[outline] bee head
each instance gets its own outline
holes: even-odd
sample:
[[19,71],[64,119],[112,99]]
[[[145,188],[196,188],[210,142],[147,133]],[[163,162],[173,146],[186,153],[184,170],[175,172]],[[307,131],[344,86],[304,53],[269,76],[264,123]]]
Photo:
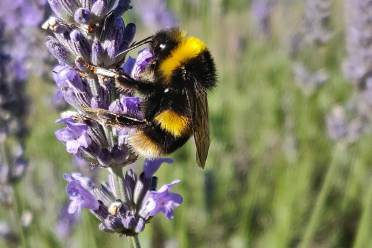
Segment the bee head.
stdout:
[[173,29],[163,30],[157,33],[153,38],[151,42],[150,47],[154,55],[159,59],[163,59],[167,57],[171,54],[172,50],[176,48],[181,41],[185,38],[185,34],[177,28],[171,28]]

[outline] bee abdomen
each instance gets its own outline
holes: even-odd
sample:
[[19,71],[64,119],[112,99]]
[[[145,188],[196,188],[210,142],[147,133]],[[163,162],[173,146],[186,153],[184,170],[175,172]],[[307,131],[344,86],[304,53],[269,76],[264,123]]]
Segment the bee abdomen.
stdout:
[[130,147],[134,150],[134,152],[146,158],[151,158],[160,157],[163,153],[164,155],[164,151],[160,145],[155,141],[150,138],[146,133],[142,131],[138,131],[138,132],[132,135],[129,139],[129,143]]
[[191,133],[185,133],[184,135],[177,137],[161,129],[159,125],[150,127],[143,130],[139,131],[130,137],[129,142],[130,145],[136,153],[146,158],[152,158],[159,157],[166,154],[170,154],[185,144],[191,135]]

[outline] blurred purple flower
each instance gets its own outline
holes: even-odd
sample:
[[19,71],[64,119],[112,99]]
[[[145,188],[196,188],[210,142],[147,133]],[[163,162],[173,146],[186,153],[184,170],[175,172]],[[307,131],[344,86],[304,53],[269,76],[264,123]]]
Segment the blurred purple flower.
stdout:
[[177,26],[178,22],[174,14],[168,9],[167,4],[165,0],[143,0],[140,2],[135,2],[134,7],[135,10],[141,19],[144,25],[154,30],[169,28]]
[[0,221],[0,238],[6,241],[8,246],[19,246],[20,242],[20,236],[13,230],[12,229],[8,223],[3,221]]
[[46,0],[17,0],[13,1],[7,0],[2,0],[0,3],[0,20],[5,26],[5,39],[7,40],[6,49],[11,55],[11,62],[10,67],[14,74],[14,80],[25,80],[28,76],[29,73],[44,73],[46,68],[45,61],[48,55],[40,44],[41,44],[41,33],[39,29],[39,26],[43,20],[46,9]]
[[341,106],[336,106],[332,111],[327,117],[327,126],[328,134],[332,139],[337,140],[342,138],[346,136],[347,134],[347,122],[344,110]]
[[331,138],[337,140],[342,139],[350,142],[354,142],[365,132],[369,132],[371,123],[372,103],[371,99],[372,95],[372,50],[371,38],[372,38],[371,23],[372,19],[371,0],[345,0],[346,28],[346,44],[347,56],[344,62],[343,67],[345,76],[353,83],[356,92],[353,97],[342,107],[337,105],[328,117],[329,134]]
[[323,44],[327,42],[331,37],[330,24],[330,18],[332,5],[332,1],[328,0],[306,0],[305,5],[305,9],[304,30],[303,30],[306,41],[317,44]]
[[276,0],[253,0],[252,3],[251,10],[251,14],[258,28],[258,31],[263,35],[267,37],[270,37],[272,32],[271,27],[271,23],[272,11],[275,4]]
[[314,72],[312,71],[308,68],[302,63],[295,63],[293,66],[293,72],[295,79],[295,81],[298,85],[304,92],[304,93],[309,94],[313,92],[321,86],[325,84],[329,77],[326,71],[323,69],[318,70]]
[[19,79],[11,68],[12,60],[8,53],[5,53],[8,41],[5,37],[5,26],[0,17],[0,150],[2,151],[0,155],[0,204],[7,206],[11,206],[13,202],[13,187],[19,180],[23,178],[28,167],[28,162],[25,158],[24,152],[25,138],[28,130],[25,124],[27,116],[27,99],[25,95],[24,81]]
[[51,101],[53,106],[58,110],[63,110],[67,109],[68,105],[68,104],[65,100],[63,94],[61,90],[57,89],[54,94]]
[[347,33],[346,38],[347,54],[347,58],[344,65],[344,70],[347,77],[354,83],[363,85],[370,77],[372,70],[372,55],[371,50],[372,46],[370,41],[372,37],[371,25],[372,17],[371,4],[369,0],[345,0],[346,18],[346,29]]
[[72,233],[74,229],[74,228],[79,221],[79,217],[80,217],[78,213],[71,214],[68,212],[69,206],[69,204],[65,204],[62,208],[59,215],[58,220],[56,227],[56,233],[57,237],[61,240],[66,240]]
[[295,57],[307,46],[317,46],[326,44],[332,36],[332,30],[330,26],[330,21],[332,9],[332,0],[306,0],[305,2],[303,22],[300,30],[295,33],[291,39],[290,46],[290,55]]

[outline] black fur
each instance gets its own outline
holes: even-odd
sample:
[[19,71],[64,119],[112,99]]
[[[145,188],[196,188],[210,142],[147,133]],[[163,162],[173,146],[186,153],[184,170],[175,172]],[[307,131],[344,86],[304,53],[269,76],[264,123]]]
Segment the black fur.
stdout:
[[214,62],[212,57],[209,51],[205,49],[201,54],[187,62],[180,68],[174,71],[172,77],[172,87],[175,89],[181,90],[187,87],[193,87],[189,84],[193,84],[196,80],[202,86],[206,89],[210,89],[216,85],[216,71]]
[[[167,30],[161,31],[156,34],[152,40],[150,44],[150,48],[154,54],[158,55],[157,56],[156,60],[160,61],[166,58],[173,50],[179,44],[181,36],[181,31],[176,28],[175,28]],[[162,43],[164,46],[164,48],[159,47]]]

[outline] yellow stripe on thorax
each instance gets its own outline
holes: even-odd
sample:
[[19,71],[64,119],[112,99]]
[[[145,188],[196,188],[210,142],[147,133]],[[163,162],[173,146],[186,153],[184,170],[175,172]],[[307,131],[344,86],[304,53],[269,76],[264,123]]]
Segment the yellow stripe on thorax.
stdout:
[[188,130],[189,126],[189,118],[185,116],[179,114],[171,110],[165,110],[156,116],[155,119],[162,129],[170,133],[176,137],[180,137],[181,136]]
[[169,80],[175,70],[185,62],[191,59],[196,57],[206,49],[205,44],[199,39],[195,37],[188,37],[178,45],[170,55],[162,62],[160,66],[160,70],[167,81]]

